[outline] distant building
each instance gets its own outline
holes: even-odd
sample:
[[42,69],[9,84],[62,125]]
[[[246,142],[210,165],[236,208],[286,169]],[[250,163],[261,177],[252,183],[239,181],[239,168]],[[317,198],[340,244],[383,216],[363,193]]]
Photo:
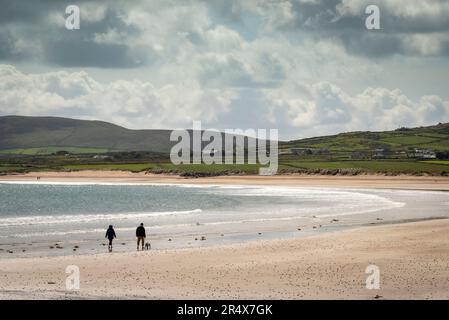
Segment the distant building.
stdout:
[[364,159],[368,158],[368,157],[367,153],[358,151],[356,151],[351,153],[351,159]]
[[57,151],[55,154],[57,155],[68,156],[71,154],[69,152],[64,150],[59,150],[61,151]]
[[318,148],[320,149],[312,148],[291,148],[290,150],[292,154],[300,156],[311,155],[320,155],[329,153],[328,149],[324,148]]
[[108,155],[96,155],[92,158],[97,159],[98,159],[102,160],[110,158]]
[[312,154],[311,149],[307,148],[292,148],[290,149],[292,153],[292,154],[300,156],[308,155]]
[[372,153],[372,158],[385,158],[387,155],[387,153],[385,149],[379,148],[378,149],[374,149]]
[[436,154],[433,150],[425,149],[414,149],[413,152],[408,154],[408,157],[414,158],[425,159],[437,159]]

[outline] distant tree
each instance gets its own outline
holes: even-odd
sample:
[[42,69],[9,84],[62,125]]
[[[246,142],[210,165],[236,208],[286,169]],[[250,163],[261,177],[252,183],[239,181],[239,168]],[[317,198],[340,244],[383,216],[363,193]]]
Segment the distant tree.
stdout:
[[403,126],[404,127],[401,127],[394,130],[396,131],[408,131],[412,130],[408,128]]

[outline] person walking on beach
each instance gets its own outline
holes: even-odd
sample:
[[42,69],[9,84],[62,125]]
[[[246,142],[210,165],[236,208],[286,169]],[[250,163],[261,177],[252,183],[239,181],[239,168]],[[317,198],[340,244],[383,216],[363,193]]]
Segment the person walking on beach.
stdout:
[[112,250],[112,243],[114,238],[116,238],[116,235],[112,225],[110,225],[106,232],[105,237],[106,238],[108,238],[109,242],[108,248],[110,253]]
[[144,249],[145,240],[146,236],[146,232],[145,229],[143,225],[145,224],[141,223],[139,227],[138,226],[136,230],[137,244],[137,250],[139,250],[139,245],[141,241],[141,246],[143,252]]

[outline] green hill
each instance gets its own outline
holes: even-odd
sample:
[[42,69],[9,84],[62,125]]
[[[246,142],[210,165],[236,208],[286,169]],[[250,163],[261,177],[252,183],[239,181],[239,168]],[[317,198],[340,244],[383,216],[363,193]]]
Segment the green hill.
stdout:
[[[280,144],[280,153],[281,172],[299,172],[329,174],[348,174],[371,173],[398,174],[422,174],[445,175],[449,172],[449,161],[446,160],[449,154],[449,123],[432,126],[413,128],[400,128],[394,131],[372,132],[355,132],[343,133],[335,135],[310,138],[285,142]],[[438,161],[435,157],[440,157],[445,160]],[[425,153],[428,158],[424,158]]]
[[[103,153],[113,151],[145,151],[163,153],[168,154],[173,144],[169,138],[171,130],[132,130],[109,123],[100,121],[92,121],[53,117],[2,116],[0,120],[0,153],[31,155],[36,154],[48,154],[63,150],[73,153]],[[383,148],[392,151],[405,151],[412,148],[425,148],[437,151],[449,151],[449,123],[426,127],[412,128],[402,128],[394,131],[374,132],[355,132],[343,133],[335,135],[280,142],[280,151],[292,148],[300,148],[325,149],[334,154],[346,154],[354,152],[370,152],[377,148]]]
[[[66,118],[46,117],[2,116],[0,120],[0,149],[2,153],[21,154],[46,154],[56,152],[63,149],[73,153],[102,153],[110,151],[145,151],[165,153],[169,153],[173,144],[170,140],[170,130],[131,130],[107,122],[70,119]],[[364,152],[369,152],[377,148],[382,148],[392,151],[405,151],[412,148],[426,148],[438,151],[449,151],[449,123],[432,126],[415,128],[401,128],[393,131],[373,132],[349,132],[335,135],[280,142],[280,149],[284,150],[292,148],[310,148],[315,149],[324,148],[333,153]]]
[[27,154],[51,153],[62,149],[76,153],[101,153],[109,151],[120,151],[143,150],[157,152],[168,153],[172,144],[169,139],[170,130],[131,130],[102,121],[91,121],[52,117],[39,117],[5,116],[0,118],[0,149],[4,153]]
[[343,133],[336,135],[311,138],[291,141],[281,144],[280,148],[284,150],[290,148],[325,148],[332,152],[341,153],[354,152],[358,151],[363,152],[369,152],[377,148],[382,148],[394,151],[405,151],[412,148],[422,148],[431,149],[437,151],[449,151],[449,123],[432,126],[413,128],[401,128],[393,131],[375,132],[355,132]]
[[[46,155],[56,153],[60,151],[66,151],[72,154],[85,154],[130,151],[143,151],[168,155],[175,142],[170,141],[171,130],[132,130],[109,123],[100,121],[93,121],[54,117],[2,116],[0,120],[0,154],[19,155]],[[232,145],[234,135],[227,135],[222,132],[222,139],[228,147]],[[203,148],[209,142],[202,142]],[[253,138],[245,138],[245,141]]]
[[[259,165],[215,165],[209,166],[204,164],[176,166],[170,163],[168,154],[174,142],[169,141],[170,130],[131,130],[105,122],[80,120],[52,117],[37,117],[5,116],[0,118],[0,173],[51,170],[121,170],[181,173],[189,175],[206,174],[256,174]],[[354,174],[365,173],[449,175],[449,124],[439,124],[434,126],[414,128],[401,128],[393,131],[375,132],[350,132],[335,135],[280,142],[279,173],[332,174]],[[433,151],[433,158],[425,158],[414,155],[414,149],[425,149]],[[295,148],[308,151],[302,154],[290,152]],[[376,149],[384,150],[380,156],[375,155]],[[102,157],[92,156],[100,153],[110,153]]]

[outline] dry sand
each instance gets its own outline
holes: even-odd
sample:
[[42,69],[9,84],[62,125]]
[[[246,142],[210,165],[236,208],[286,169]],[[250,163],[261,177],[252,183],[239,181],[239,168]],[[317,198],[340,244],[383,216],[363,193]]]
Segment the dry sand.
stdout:
[[[57,298],[68,299],[91,298],[148,298],[152,299],[171,298],[207,299],[211,298],[278,299],[330,298],[334,299],[373,299],[377,296],[381,299],[449,299],[449,220],[434,220],[396,225],[375,226],[300,239],[264,241],[232,246],[160,251],[153,251],[45,258],[7,259],[0,261],[0,299],[44,299]],[[77,292],[65,291],[65,268],[69,265],[76,265],[80,267],[81,289]],[[366,266],[376,264],[380,269],[380,290],[368,290],[365,284],[367,276]]]

